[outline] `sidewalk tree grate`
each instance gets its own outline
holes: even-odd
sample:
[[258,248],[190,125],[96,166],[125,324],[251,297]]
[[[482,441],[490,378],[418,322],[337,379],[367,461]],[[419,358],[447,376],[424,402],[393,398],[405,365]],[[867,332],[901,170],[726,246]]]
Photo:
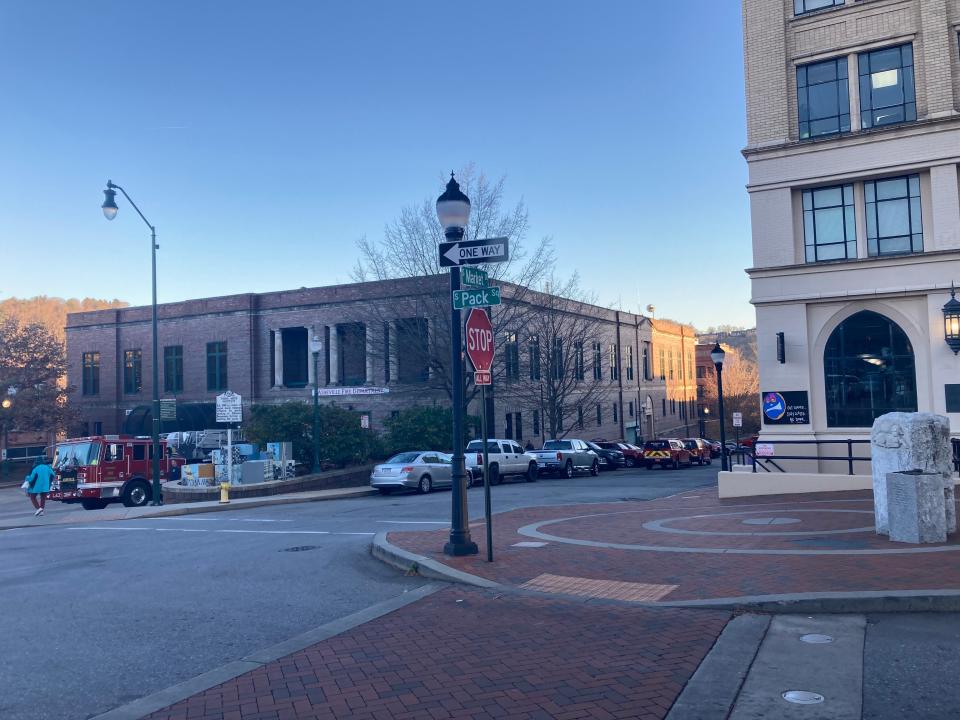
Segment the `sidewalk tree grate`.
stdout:
[[305,545],[303,546],[296,546],[282,549],[280,552],[301,552],[313,550],[317,549],[321,546],[311,545]]

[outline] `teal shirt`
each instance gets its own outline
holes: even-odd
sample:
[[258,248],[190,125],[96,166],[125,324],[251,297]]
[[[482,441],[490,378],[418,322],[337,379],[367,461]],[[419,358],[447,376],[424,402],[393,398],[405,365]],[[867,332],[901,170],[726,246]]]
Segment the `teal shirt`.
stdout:
[[55,476],[54,472],[49,465],[43,464],[35,467],[27,479],[30,484],[29,492],[33,494],[48,493],[50,490],[51,481]]

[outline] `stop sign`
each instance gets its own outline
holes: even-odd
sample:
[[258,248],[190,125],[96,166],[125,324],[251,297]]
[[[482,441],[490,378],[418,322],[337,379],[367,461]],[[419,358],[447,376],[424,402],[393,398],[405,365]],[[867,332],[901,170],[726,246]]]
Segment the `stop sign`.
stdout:
[[494,353],[494,340],[492,324],[486,312],[477,308],[472,308],[469,313],[466,322],[466,352],[475,370],[479,372],[490,371],[492,365]]

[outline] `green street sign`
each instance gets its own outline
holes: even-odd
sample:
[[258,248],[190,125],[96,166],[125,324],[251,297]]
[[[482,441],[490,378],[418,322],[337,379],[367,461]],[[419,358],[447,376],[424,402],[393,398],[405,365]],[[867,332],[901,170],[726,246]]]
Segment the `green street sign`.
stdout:
[[485,287],[487,288],[468,289],[453,291],[453,303],[454,309],[460,310],[465,309],[494,306],[501,304],[500,287]]
[[461,270],[461,282],[464,287],[477,288],[483,288],[488,286],[488,272],[474,268],[465,265]]

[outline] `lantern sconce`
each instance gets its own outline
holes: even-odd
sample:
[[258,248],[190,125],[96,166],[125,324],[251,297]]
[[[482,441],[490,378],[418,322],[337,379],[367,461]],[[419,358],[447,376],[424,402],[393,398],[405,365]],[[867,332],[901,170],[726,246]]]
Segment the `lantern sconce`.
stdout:
[[942,310],[944,318],[945,341],[953,351],[955,355],[960,353],[960,303],[955,296],[955,289],[953,283],[951,283],[951,299],[944,305]]

